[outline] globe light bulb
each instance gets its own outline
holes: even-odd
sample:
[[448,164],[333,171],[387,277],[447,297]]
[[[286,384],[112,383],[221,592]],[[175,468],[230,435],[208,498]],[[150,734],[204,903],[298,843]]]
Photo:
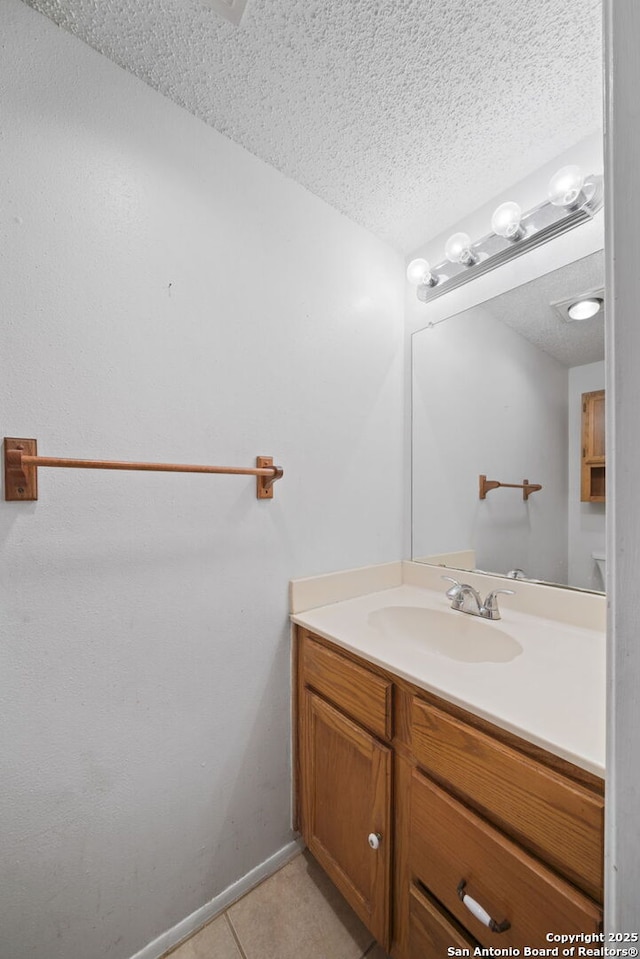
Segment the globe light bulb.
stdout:
[[586,198],[583,193],[583,189],[585,178],[579,166],[575,165],[569,165],[560,169],[551,179],[548,186],[548,198],[553,205],[571,208],[581,205]]
[[521,239],[524,235],[525,231],[521,225],[522,211],[519,205],[514,202],[505,202],[498,207],[494,212],[491,222],[492,230],[497,235],[512,240]]
[[414,286],[427,285],[435,285],[435,278],[431,275],[430,266],[427,260],[422,258],[418,258],[411,261],[408,266],[406,273],[408,281]]
[[469,266],[473,264],[477,261],[477,257],[470,250],[471,243],[470,237],[466,233],[460,232],[452,235],[447,241],[445,247],[445,254],[448,260],[453,263],[460,263]]

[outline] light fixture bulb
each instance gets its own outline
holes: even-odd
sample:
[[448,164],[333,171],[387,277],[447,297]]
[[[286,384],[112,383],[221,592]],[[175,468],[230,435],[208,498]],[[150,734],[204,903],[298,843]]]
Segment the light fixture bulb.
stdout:
[[596,315],[601,309],[603,304],[603,300],[599,298],[591,298],[578,301],[570,306],[567,311],[571,320],[584,320],[589,319]]
[[497,235],[512,240],[523,238],[525,232],[521,225],[522,211],[519,205],[514,202],[505,202],[498,207],[494,212],[491,222],[492,230]]
[[571,209],[582,204],[586,199],[583,192],[585,177],[578,165],[569,165],[560,169],[551,179],[548,186],[548,198],[553,205]]
[[470,237],[465,233],[459,232],[452,235],[447,241],[445,247],[445,254],[448,260],[452,263],[460,263],[468,266],[472,265],[477,261],[477,257],[471,252],[471,242]]
[[435,279],[431,273],[430,266],[427,260],[422,258],[418,258],[411,261],[408,266],[406,273],[408,281],[414,286],[427,285],[435,285]]

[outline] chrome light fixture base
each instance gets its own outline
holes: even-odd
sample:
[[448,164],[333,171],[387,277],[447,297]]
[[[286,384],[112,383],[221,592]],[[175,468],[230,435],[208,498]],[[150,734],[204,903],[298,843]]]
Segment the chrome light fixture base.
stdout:
[[420,301],[427,303],[528,252],[590,220],[602,208],[604,200],[604,185],[602,175],[591,175],[585,179],[578,206],[562,207],[546,201],[533,208],[522,216],[519,238],[507,238],[492,232],[472,244],[470,249],[476,260],[469,266],[444,260],[432,268],[432,274],[436,279],[435,285],[419,284],[415,290]]

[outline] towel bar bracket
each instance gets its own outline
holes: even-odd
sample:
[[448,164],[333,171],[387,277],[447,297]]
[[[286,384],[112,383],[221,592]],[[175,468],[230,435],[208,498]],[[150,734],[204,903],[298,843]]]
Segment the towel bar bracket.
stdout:
[[257,475],[256,480],[256,494],[258,499],[272,499],[274,494],[273,487],[274,482],[282,477],[283,473],[282,468],[274,466],[273,461],[273,457],[267,456],[258,456],[256,459],[256,468],[272,467],[274,471],[272,476]]
[[37,466],[22,463],[22,455],[37,456],[37,441],[33,439],[5,438],[4,445],[4,485],[6,501],[34,501],[38,499],[38,489]]

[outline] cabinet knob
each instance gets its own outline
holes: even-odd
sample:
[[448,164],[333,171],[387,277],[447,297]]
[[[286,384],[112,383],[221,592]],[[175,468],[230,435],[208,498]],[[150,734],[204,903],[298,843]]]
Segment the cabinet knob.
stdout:
[[382,838],[381,834],[377,833],[370,833],[368,837],[368,842],[370,846],[373,850],[377,850],[379,848]]

